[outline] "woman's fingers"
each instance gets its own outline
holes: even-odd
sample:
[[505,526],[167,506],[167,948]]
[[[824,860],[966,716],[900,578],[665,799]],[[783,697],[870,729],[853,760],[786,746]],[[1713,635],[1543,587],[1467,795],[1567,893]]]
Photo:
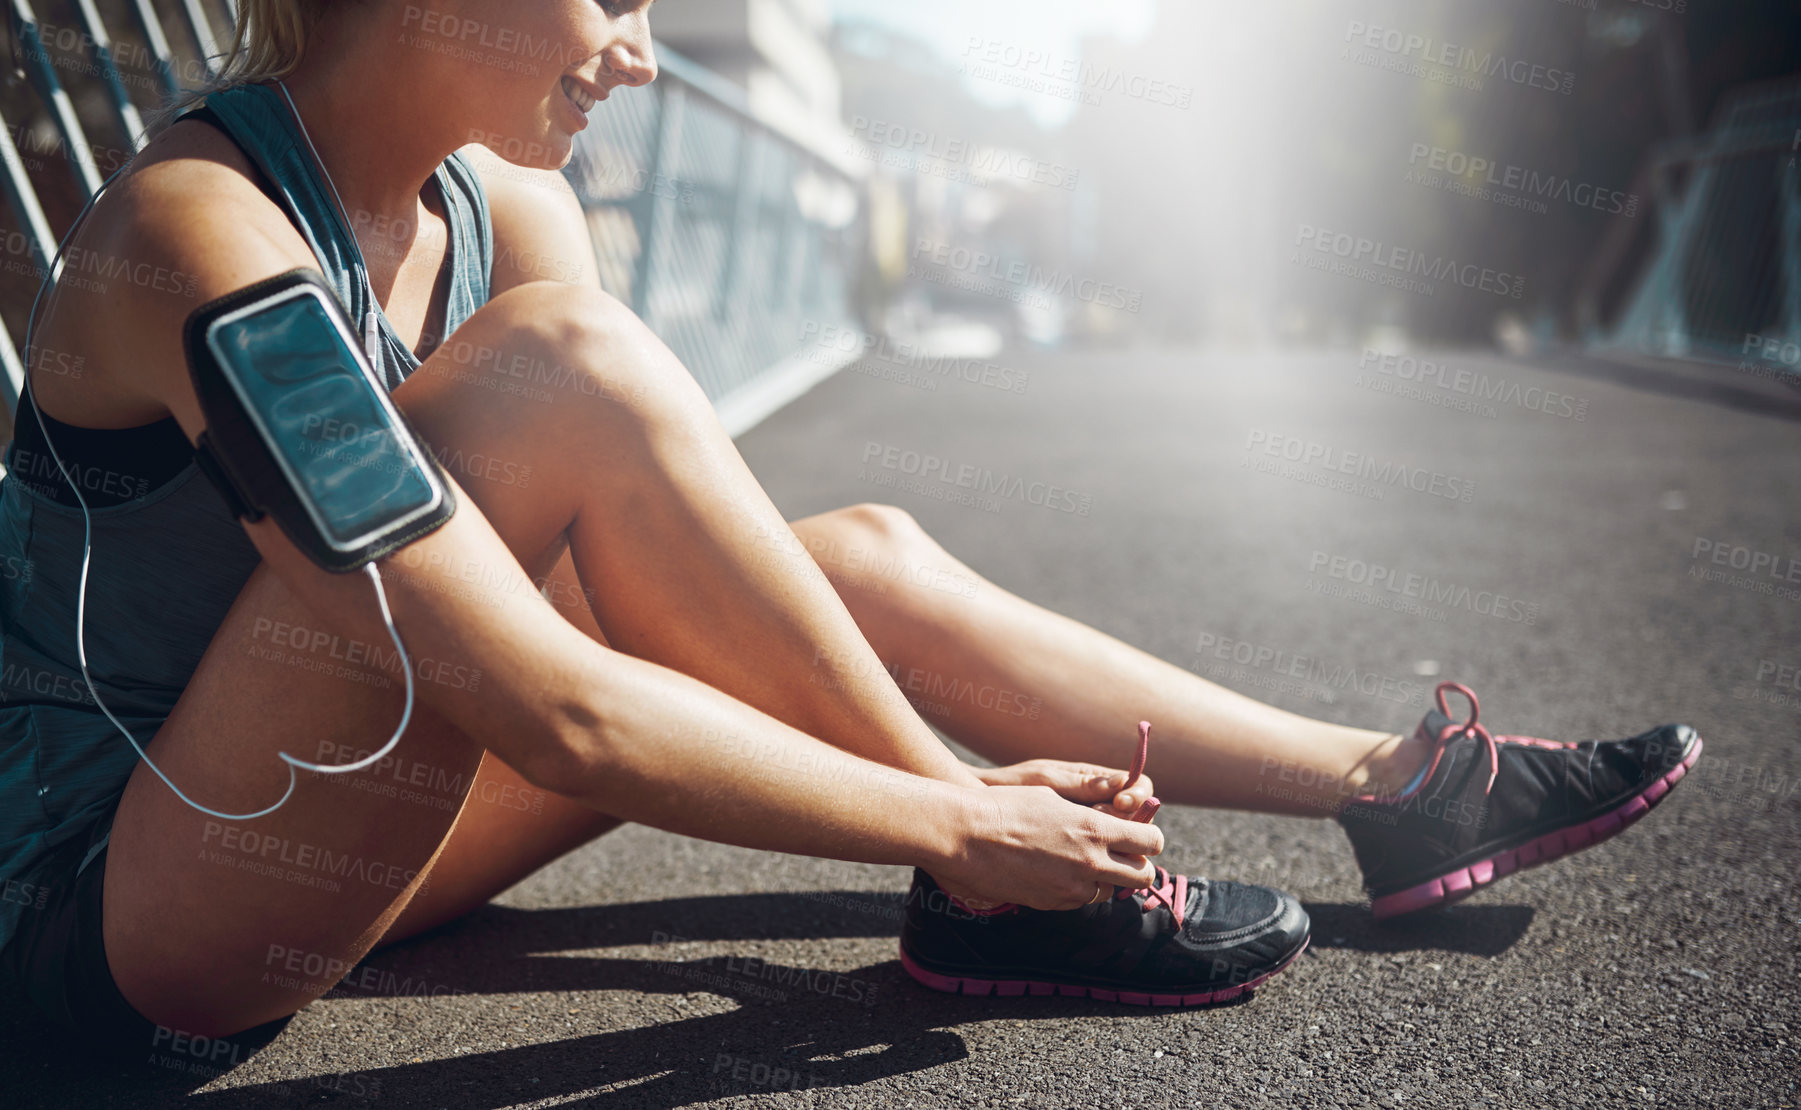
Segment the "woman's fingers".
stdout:
[[1010,785],[1040,785],[1049,787],[1070,800],[1087,801],[1104,801],[1125,782],[1125,771],[1090,764],[1047,759],[1035,759],[1021,763],[977,771],[993,785],[998,779]]
[[1117,816],[1128,817],[1137,811],[1154,793],[1154,782],[1148,775],[1141,773],[1128,789],[1122,789],[1130,776],[1127,771],[1082,764],[1067,764],[1077,781],[1064,796],[1080,801],[1106,804]]
[[1123,773],[1117,773],[1108,780],[1099,780],[1106,784],[1099,787],[1103,797],[1094,807],[1115,816],[1131,820],[1154,795],[1154,784],[1150,777],[1142,774],[1129,790],[1120,791],[1116,789],[1124,777]]
[[1103,816],[1104,825],[1103,836],[1109,858],[1099,866],[1098,873],[1105,881],[1121,887],[1136,888],[1155,885],[1155,867],[1147,857],[1160,854],[1164,846],[1163,832],[1154,825],[1139,823]]
[[1103,882],[1122,888],[1135,889],[1154,886],[1156,882],[1155,866],[1142,856],[1132,856],[1109,852],[1109,859],[1097,869],[1097,874]]
[[[982,898],[1014,902],[1044,910],[1072,909],[1095,900],[1098,883],[1104,897],[1118,888],[1137,889],[1156,884],[1156,869],[1149,859],[1164,851],[1164,832],[1149,823],[1130,821],[1102,806],[1071,805],[1054,784],[1074,785],[1085,778],[1078,764],[1022,770],[1021,765],[1007,769],[987,769],[994,779],[1033,778],[1040,780],[1025,786],[999,782],[980,792],[992,812],[961,858],[939,878],[951,888],[960,888]],[[1119,772],[1098,768],[1102,775]]]
[[1049,787],[1066,799],[1084,804],[1103,806],[1115,816],[1130,817],[1154,794],[1153,781],[1142,773],[1129,790],[1121,790],[1129,777],[1126,770],[1085,763],[1040,759],[1002,767],[977,769],[977,773],[988,785],[1040,785]]
[[1153,781],[1149,775],[1141,774],[1129,789],[1119,792],[1113,799],[1113,808],[1122,816],[1128,817],[1137,812],[1140,807],[1154,795]]

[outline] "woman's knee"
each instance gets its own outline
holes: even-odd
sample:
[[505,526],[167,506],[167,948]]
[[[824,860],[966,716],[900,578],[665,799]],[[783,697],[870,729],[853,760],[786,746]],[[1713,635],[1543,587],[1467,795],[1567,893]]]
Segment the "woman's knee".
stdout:
[[547,281],[530,283],[507,290],[478,309],[439,349],[448,359],[494,395],[557,403],[578,398],[612,402],[644,411],[655,411],[659,401],[706,402],[695,380],[633,312],[614,297],[598,289]]
[[876,502],[861,502],[792,522],[791,526],[826,573],[885,568],[903,572],[909,567],[931,561],[942,550],[909,512],[897,506]]
[[[479,503],[489,488],[520,511],[541,509],[559,518],[572,511],[576,485],[557,479],[643,454],[649,445],[717,422],[710,403],[690,374],[623,304],[599,290],[540,281],[511,289],[491,299],[458,328],[393,395],[440,462]],[[515,494],[529,484],[535,494],[525,506]],[[547,539],[530,529],[528,544],[534,551]],[[482,504],[492,515],[499,507]]]
[[951,610],[944,608],[977,596],[986,583],[977,573],[946,551],[909,512],[896,506],[877,502],[862,502],[792,522],[791,527],[853,611],[870,612],[872,604],[931,622],[942,620]]
[[898,506],[879,502],[860,502],[821,514],[812,518],[836,535],[874,547],[894,551],[915,547],[923,542],[930,542],[930,538],[911,513]]

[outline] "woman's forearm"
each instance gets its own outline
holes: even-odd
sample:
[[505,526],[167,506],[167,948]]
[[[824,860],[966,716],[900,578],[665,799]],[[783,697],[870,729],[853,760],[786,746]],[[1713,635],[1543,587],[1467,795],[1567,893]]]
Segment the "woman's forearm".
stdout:
[[640,659],[601,649],[604,657],[561,714],[562,725],[537,770],[543,786],[621,818],[688,835],[742,846],[863,862],[931,866],[961,853],[969,831],[982,819],[981,790],[922,777],[866,760],[808,735],[689,676]]
[[[480,514],[460,512],[439,530],[381,562],[381,581],[416,670],[451,666],[481,677],[478,683],[417,682],[418,700],[539,785],[620,818],[694,836],[745,846],[868,862],[923,865],[962,851],[968,832],[984,821],[980,787],[958,786],[885,767],[826,744],[690,676],[603,646],[565,621],[537,591]],[[247,528],[284,580],[343,634],[374,644],[385,638],[370,588],[360,576],[328,575],[312,567],[267,525]]]

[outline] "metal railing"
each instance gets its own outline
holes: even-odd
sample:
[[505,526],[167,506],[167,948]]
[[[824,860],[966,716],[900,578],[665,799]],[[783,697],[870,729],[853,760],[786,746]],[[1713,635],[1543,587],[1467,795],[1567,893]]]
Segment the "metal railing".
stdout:
[[177,88],[182,74],[206,77],[208,52],[215,50],[213,30],[199,0],[39,0],[3,0],[7,37],[0,91],[0,183],[6,205],[0,216],[0,397],[5,400],[6,434],[24,376],[18,348],[29,308],[62,233],[108,174],[130,159],[143,144],[143,112],[161,104]]
[[[696,64],[659,46],[660,79],[644,89],[622,89],[594,111],[566,173],[585,206],[602,285],[635,309],[692,371],[734,435],[846,361],[806,357],[804,337],[851,320],[850,289],[858,268],[861,198],[850,162],[753,115],[742,92]],[[0,190],[0,394],[5,402],[4,441],[24,378],[19,352],[27,312],[60,238],[101,181],[142,147],[144,114],[211,75],[221,41],[229,41],[231,5],[220,0],[38,0],[0,0],[9,7],[8,73],[0,90]]]
[[1724,102],[1711,129],[1697,137],[1655,147],[1634,190],[1651,197],[1650,226],[1632,230],[1645,221],[1622,222],[1602,247],[1581,291],[1578,312],[1585,339],[1591,347],[1731,364],[1784,377],[1801,374],[1801,81],[1745,89]]
[[815,344],[803,353],[803,336],[851,322],[850,290],[858,267],[861,194],[845,163],[754,116],[739,90],[697,65],[659,45],[660,76],[649,87],[619,90],[592,114],[566,173],[587,211],[603,286],[635,310],[695,375],[734,434],[789,392],[838,367],[804,355],[826,352]]

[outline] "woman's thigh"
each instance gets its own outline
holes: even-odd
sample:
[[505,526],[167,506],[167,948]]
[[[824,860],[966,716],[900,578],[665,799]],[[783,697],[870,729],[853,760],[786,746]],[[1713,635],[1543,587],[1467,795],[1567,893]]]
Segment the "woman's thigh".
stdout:
[[[247,821],[220,820],[187,806],[142,763],[134,770],[115,814],[104,879],[104,937],[108,963],[126,999],[147,1018],[166,1026],[204,1034],[236,1031],[292,1012],[329,988],[332,976],[294,976],[291,966],[345,970],[368,952],[411,900],[435,898],[428,874],[480,768],[484,747],[421,704],[391,756],[363,772],[330,776],[301,772],[292,796],[273,814]],[[400,719],[405,689],[389,643],[367,644],[342,636],[307,609],[265,564],[251,573],[172,713],[147,748],[151,757],[191,798],[214,810],[237,814],[265,808],[283,795],[290,774],[278,751],[319,763],[346,763],[384,744]],[[525,458],[547,446],[530,438],[536,422],[557,419],[558,406],[520,401],[469,383],[474,369],[451,362],[458,345],[448,342],[394,393],[396,401],[442,459],[446,449],[485,459]],[[480,507],[528,576],[548,575],[564,547],[569,491],[553,472],[532,483],[471,480],[451,465],[468,498]],[[457,330],[460,349],[502,350],[545,343],[542,306],[569,312],[568,296],[551,291],[536,302],[526,288],[497,297]],[[479,682],[479,659],[429,666],[417,659],[417,682]]]
[[[104,933],[109,965],[123,994],[146,1018],[197,1034],[235,1031],[293,1012],[332,985],[313,976],[296,983],[282,968],[288,953],[299,953],[306,966],[349,970],[408,902],[436,897],[425,877],[477,774],[484,749],[421,704],[393,753],[365,771],[330,776],[301,771],[291,797],[273,814],[247,821],[221,820],[188,807],[140,763],[128,783],[113,823],[104,888]],[[403,712],[401,676],[363,661],[381,647],[344,639],[316,620],[264,566],[253,573],[214,639],[180,702],[148,748],[150,756],[191,798],[229,814],[259,810],[282,796],[289,774],[277,751],[325,764],[353,761],[384,743]]]

